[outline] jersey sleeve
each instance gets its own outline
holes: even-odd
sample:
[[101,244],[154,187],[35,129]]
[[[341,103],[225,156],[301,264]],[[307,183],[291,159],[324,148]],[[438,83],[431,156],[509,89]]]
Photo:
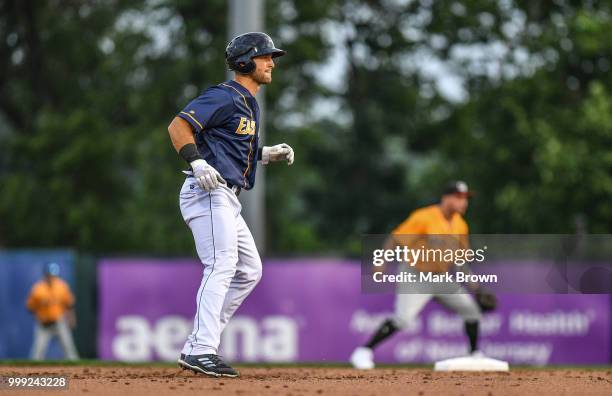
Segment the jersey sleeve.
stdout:
[[415,212],[408,217],[408,218],[392,231],[393,240],[396,245],[409,247],[414,245],[420,241],[422,237],[421,235],[425,234],[427,229],[426,226],[426,222],[421,213]]
[[212,87],[203,92],[200,96],[190,102],[177,116],[188,122],[193,128],[195,132],[200,132],[204,129],[220,125],[229,119],[234,108],[233,99],[229,94],[220,88],[216,87]]
[[31,290],[27,300],[26,302],[26,306],[29,311],[34,312],[37,308],[39,304],[39,300],[36,286],[33,286]]
[[63,305],[68,308],[72,307],[74,305],[75,301],[74,297],[70,289],[69,285],[65,282],[63,282],[63,286],[62,299]]
[[408,218],[392,231],[392,235],[418,235],[426,233],[426,222],[422,215],[418,213],[414,213],[408,217]]

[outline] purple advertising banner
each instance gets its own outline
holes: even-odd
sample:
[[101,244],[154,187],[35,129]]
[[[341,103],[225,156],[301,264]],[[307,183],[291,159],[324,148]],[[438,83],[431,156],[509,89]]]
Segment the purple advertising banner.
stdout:
[[[345,362],[354,348],[363,343],[382,321],[393,312],[394,295],[361,294],[360,262],[334,259],[265,260],[262,281],[244,303],[224,331],[220,351],[229,361],[268,362]],[[102,359],[127,361],[176,360],[187,335],[192,328],[196,294],[201,279],[202,267],[196,260],[110,259],[99,262],[99,326],[98,351]],[[484,316],[481,325],[481,348],[486,355],[518,364],[610,364],[611,300],[609,295],[506,295],[499,295],[499,310]],[[462,321],[458,316],[431,301],[416,320],[376,350],[376,361],[382,363],[428,363],[445,358],[463,355],[468,351]]]

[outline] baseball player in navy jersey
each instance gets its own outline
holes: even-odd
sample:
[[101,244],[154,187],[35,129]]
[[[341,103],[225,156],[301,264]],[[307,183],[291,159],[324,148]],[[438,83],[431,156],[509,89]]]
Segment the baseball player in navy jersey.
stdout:
[[218,356],[220,336],[232,315],[257,284],[262,274],[262,264],[251,233],[241,214],[241,205],[237,197],[241,191],[253,189],[258,160],[264,165],[270,162],[285,161],[290,165],[294,162],[294,150],[287,144],[259,147],[260,110],[255,96],[261,85],[271,84],[274,58],[285,55],[285,51],[275,47],[271,38],[263,33],[255,32],[241,35],[233,39],[226,48],[225,56],[228,67],[235,72],[235,78],[207,89],[184,108],[173,120],[168,129],[174,147],[182,158],[191,166],[180,193],[180,207],[183,218],[192,231],[198,255],[204,267],[202,280],[196,296],[196,311],[192,333],[188,337],[178,361],[180,367],[213,376],[238,377],[238,373]]

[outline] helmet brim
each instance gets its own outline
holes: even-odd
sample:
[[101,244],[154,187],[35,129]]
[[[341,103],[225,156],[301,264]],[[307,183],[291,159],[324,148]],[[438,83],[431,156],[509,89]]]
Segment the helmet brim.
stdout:
[[272,55],[272,58],[274,58],[286,55],[286,51],[276,48],[271,48],[260,51],[253,56],[252,57],[264,56],[268,55]]

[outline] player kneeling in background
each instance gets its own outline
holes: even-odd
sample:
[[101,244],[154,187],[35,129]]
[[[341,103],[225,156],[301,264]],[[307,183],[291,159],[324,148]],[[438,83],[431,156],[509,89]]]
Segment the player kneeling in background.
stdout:
[[[462,285],[456,283],[438,284],[402,284],[396,296],[394,316],[384,321],[377,331],[365,345],[355,349],[350,358],[351,364],[358,369],[374,369],[373,351],[376,346],[412,321],[433,297],[443,305],[461,315],[465,322],[465,329],[470,345],[470,353],[476,356],[481,355],[478,349],[478,335],[481,312],[494,309],[496,304],[495,297],[481,289],[477,284],[467,284],[476,293],[476,302]],[[391,249],[398,245],[405,245],[408,238],[411,242],[407,245],[419,248],[423,245],[445,249],[469,249],[468,234],[468,226],[462,216],[467,209],[470,194],[466,183],[458,181],[452,183],[443,191],[440,203],[416,210],[392,232],[393,238],[385,247]],[[415,273],[421,272],[446,273],[453,264],[442,261],[436,262],[417,262],[415,267],[401,268]]]

